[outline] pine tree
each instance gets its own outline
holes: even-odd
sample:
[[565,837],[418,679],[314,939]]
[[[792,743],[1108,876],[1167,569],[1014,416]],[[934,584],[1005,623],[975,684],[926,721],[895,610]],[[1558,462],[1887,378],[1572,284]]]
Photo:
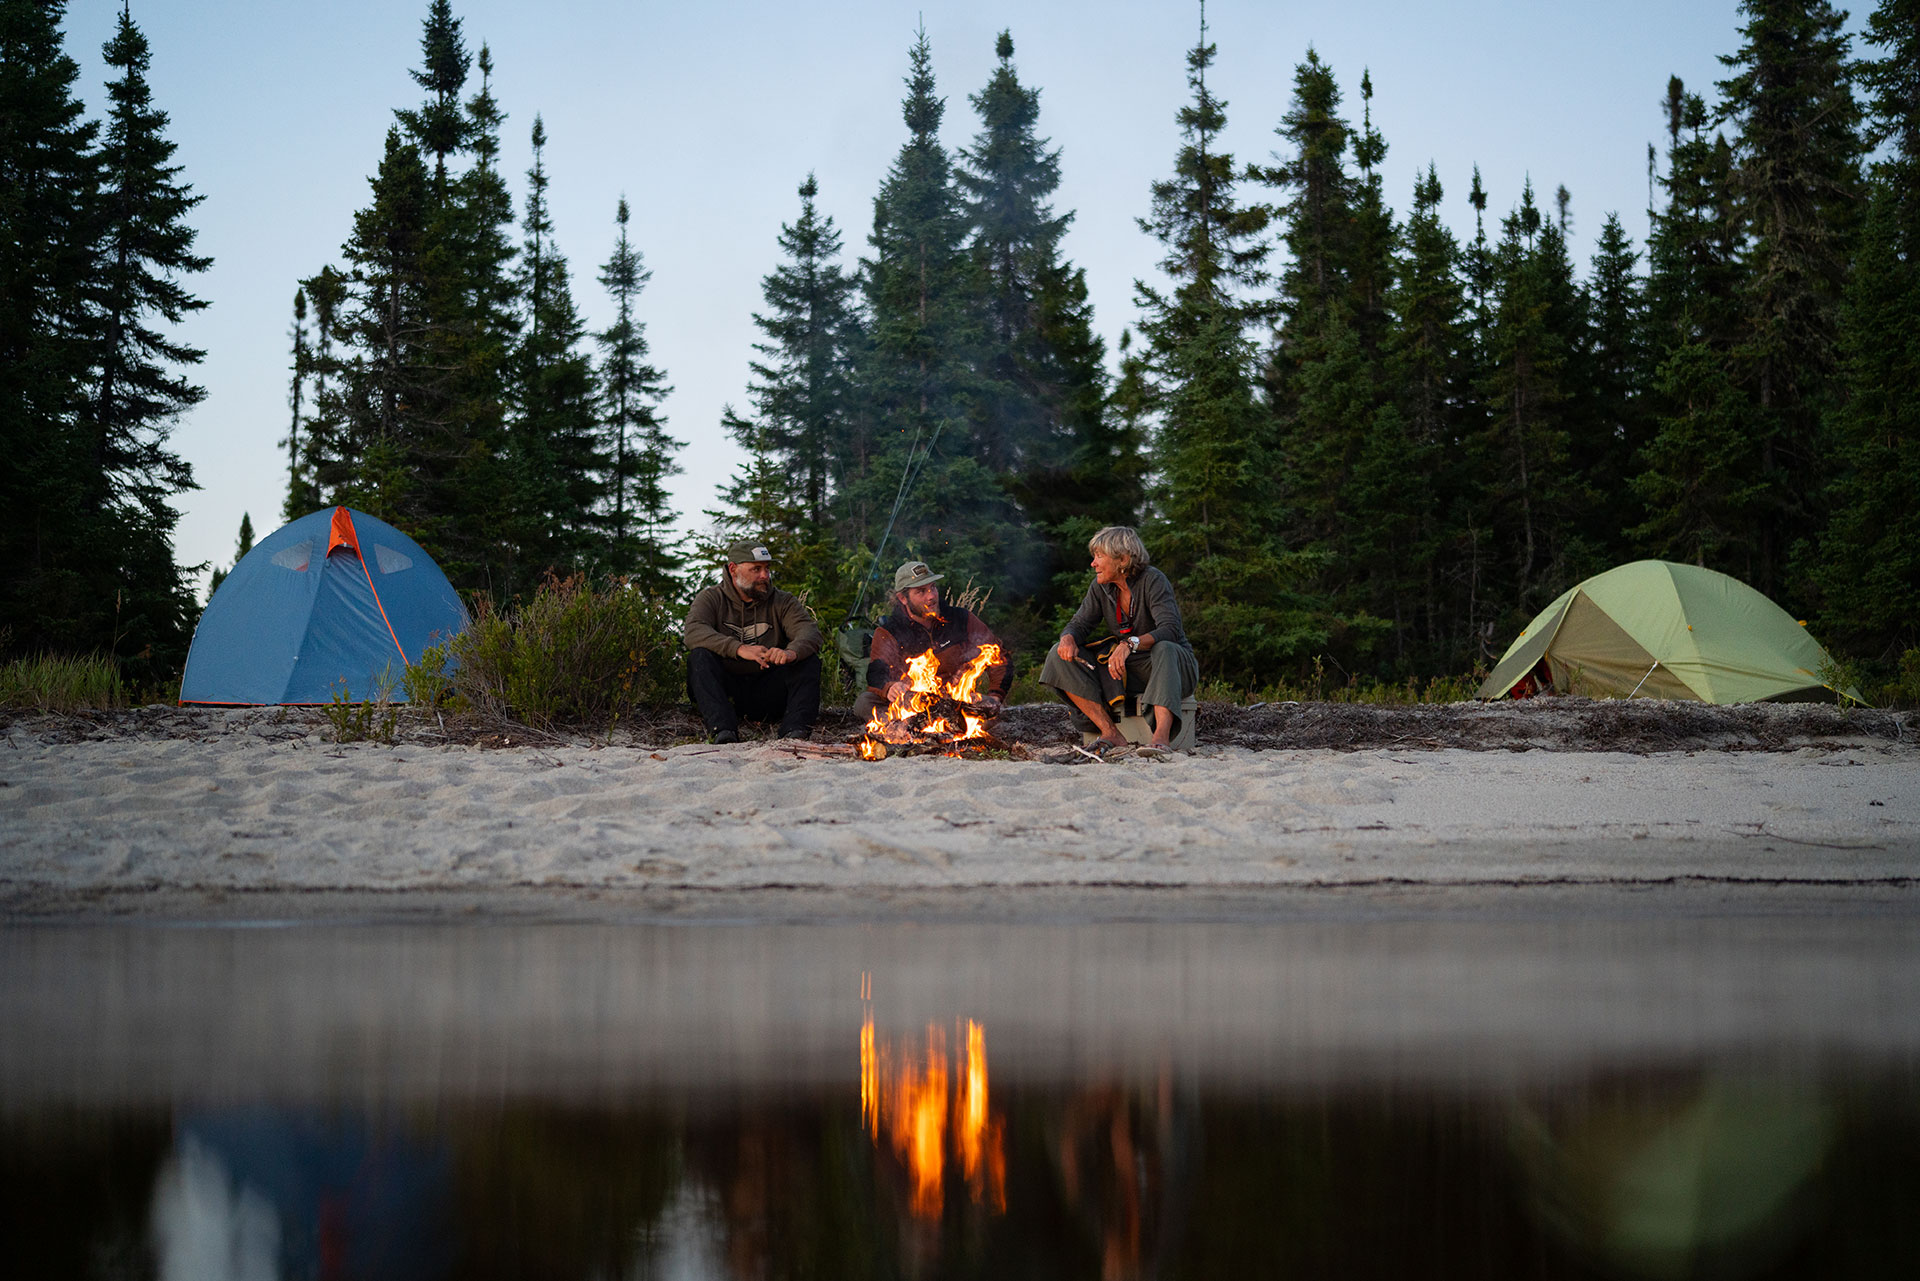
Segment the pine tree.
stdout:
[[421,39],[422,67],[410,73],[415,82],[430,95],[422,107],[396,113],[410,138],[424,153],[433,157],[433,188],[437,201],[445,202],[447,194],[447,157],[463,149],[474,123],[464,110],[460,96],[471,65],[461,30],[462,21],[452,15],[450,0],[431,0]]
[[873,466],[864,477],[852,478],[840,495],[849,542],[874,548],[869,585],[892,552],[937,561],[954,580],[1023,591],[1042,560],[1039,549],[991,471],[979,460],[975,431],[983,398],[981,289],[967,245],[967,219],[948,154],[938,137],[945,102],[936,95],[929,43],[922,29],[911,51],[903,115],[909,136],[882,182],[869,241],[874,255],[863,263],[872,336],[859,378],[879,431]]
[[61,45],[62,4],[0,0],[0,224],[0,398],[1,500],[8,518],[0,524],[0,615],[9,631],[0,646],[13,651],[107,649],[112,633],[111,609],[102,607],[103,570],[94,557],[88,511],[99,480],[73,419],[86,390],[92,355],[90,289],[95,267],[99,171],[94,149],[99,126],[85,120],[74,91],[79,69]]
[[1761,469],[1770,510],[1761,526],[1754,583],[1771,592],[1784,576],[1787,550],[1814,531],[1823,476],[1820,421],[1832,395],[1837,318],[1861,196],[1859,114],[1847,75],[1849,40],[1842,29],[1844,16],[1822,0],[1743,0],[1745,44],[1722,61],[1734,74],[1721,84],[1721,118],[1737,125],[1733,179],[1747,238],[1741,299],[1741,342],[1735,353],[1741,382],[1754,398]]
[[1107,512],[1117,524],[1131,519],[1138,506],[1137,483],[1124,459],[1120,474],[1101,470],[1111,459],[1113,442],[1103,421],[1105,398],[1104,344],[1094,331],[1084,272],[1061,257],[1061,242],[1074,214],[1054,214],[1050,201],[1060,180],[1060,153],[1038,137],[1039,91],[1022,86],[1012,61],[1015,45],[1006,30],[996,40],[997,66],[986,88],[969,98],[982,122],[972,148],[963,150],[957,176],[973,227],[971,250],[985,296],[986,345],[975,455],[996,474],[1030,520],[1045,531],[1053,553],[1046,578],[1058,573],[1062,556],[1077,568],[1093,512]]
[[1293,99],[1276,132],[1285,144],[1277,165],[1249,170],[1283,194],[1271,211],[1290,262],[1278,275],[1277,328],[1265,375],[1269,402],[1275,413],[1286,464],[1281,473],[1290,514],[1289,537],[1295,546],[1311,546],[1326,558],[1329,574],[1344,581],[1353,571],[1336,539],[1348,529],[1343,492],[1373,415],[1375,382],[1361,335],[1352,274],[1358,264],[1356,185],[1346,163],[1352,131],[1339,113],[1341,94],[1332,71],[1312,48],[1295,71]]
[[754,344],[760,359],[752,362],[749,392],[758,422],[747,434],[778,461],[807,524],[817,529],[828,523],[830,499],[840,476],[863,474],[868,442],[856,438],[853,375],[863,336],[854,305],[858,284],[838,266],[841,238],[831,219],[817,212],[817,179],[810,173],[798,189],[802,209],[796,222],[782,225],[778,239],[785,260],[761,281],[765,308],[753,316],[766,341]]
[[[254,541],[254,533],[249,514],[244,512],[238,531],[234,561],[234,568],[251,551]],[[208,597],[209,603],[230,571],[216,567],[211,573]]]
[[1472,540],[1463,540],[1466,509],[1478,472],[1465,446],[1472,437],[1472,383],[1465,290],[1461,277],[1462,251],[1438,211],[1445,191],[1432,164],[1416,183],[1389,302],[1394,322],[1388,339],[1387,376],[1405,432],[1399,458],[1371,462],[1384,489],[1397,480],[1398,493],[1384,493],[1375,508],[1393,508],[1378,548],[1398,568],[1375,570],[1395,588],[1394,618],[1397,663],[1451,671],[1471,658]]
[[1152,456],[1158,479],[1148,531],[1154,555],[1176,584],[1203,669],[1250,681],[1271,678],[1276,667],[1326,646],[1331,624],[1295,588],[1302,566],[1279,545],[1272,485],[1277,463],[1271,418],[1254,395],[1254,351],[1246,329],[1263,311],[1246,293],[1264,281],[1266,210],[1236,202],[1234,160],[1218,146],[1227,107],[1205,84],[1218,48],[1207,41],[1203,11],[1200,40],[1186,57],[1193,98],[1177,115],[1184,140],[1172,178],[1153,184],[1151,213],[1140,225],[1167,248],[1159,267],[1175,284],[1169,293],[1135,281],[1148,352],[1143,353],[1141,391],[1158,421]]
[[1520,623],[1568,583],[1567,538],[1571,523],[1567,515],[1569,440],[1567,403],[1574,383],[1569,366],[1578,318],[1570,263],[1559,227],[1541,215],[1529,180],[1516,210],[1502,221],[1502,236],[1493,253],[1494,283],[1486,342],[1483,393],[1490,415],[1483,455],[1492,474],[1492,521],[1497,538],[1510,549],[1509,572],[1503,588],[1505,608]]
[[1754,581],[1764,487],[1751,398],[1732,375],[1733,352],[1740,341],[1740,225],[1733,192],[1733,150],[1722,136],[1706,138],[1707,112],[1699,96],[1686,93],[1677,78],[1669,82],[1667,209],[1655,218],[1649,247],[1650,269],[1646,295],[1652,381],[1650,399],[1651,437],[1639,453],[1631,486],[1645,517],[1630,533],[1641,548],[1652,555],[1709,565]]
[[1885,149],[1871,176],[1867,214],[1838,326],[1839,379],[1844,396],[1828,418],[1836,476],[1826,496],[1831,515],[1817,546],[1803,559],[1821,594],[1822,639],[1835,648],[1889,666],[1903,652],[1920,647],[1920,490],[1920,4],[1913,0],[1883,0],[1869,19],[1866,39],[1880,54],[1862,61],[1860,79],[1870,94],[1868,143]]
[[667,436],[656,407],[669,391],[661,371],[647,362],[645,326],[634,317],[634,302],[652,276],[628,238],[629,205],[623,196],[616,210],[618,242],[598,278],[616,304],[615,323],[596,336],[600,347],[601,455],[606,461],[606,487],[611,496],[603,515],[606,537],[599,559],[611,572],[625,576],[644,591],[663,596],[670,593],[681,562],[667,533],[675,514],[671,511],[664,481],[682,470],[672,456],[684,444]]
[[544,573],[573,573],[594,543],[606,463],[599,451],[596,379],[589,359],[579,348],[587,333],[571,296],[567,260],[555,244],[547,200],[549,181],[544,162],[546,135],[543,122],[537,115],[530,134],[533,158],[527,174],[529,189],[522,224],[523,244],[518,282],[522,305],[522,338],[512,360],[514,416],[507,438],[507,479],[512,501],[508,523],[514,540],[505,580],[509,594],[529,591]]
[[299,284],[299,291],[309,301],[314,321],[313,340],[304,348],[305,372],[313,379],[313,409],[302,424],[304,432],[282,516],[289,522],[328,502],[348,483],[348,424],[342,390],[345,366],[336,350],[348,297],[348,279],[331,265]]
[[1584,367],[1578,431],[1572,449],[1572,467],[1593,498],[1586,520],[1587,531],[1610,565],[1629,557],[1625,531],[1638,519],[1628,482],[1635,469],[1635,459],[1650,438],[1646,391],[1651,376],[1646,353],[1645,299],[1637,270],[1638,256],[1616,213],[1608,213],[1597,243],[1586,293],[1588,329],[1582,354]]
[[149,660],[138,675],[152,679],[185,659],[194,605],[185,575],[173,560],[172,536],[179,517],[167,499],[195,487],[189,465],[165,445],[176,418],[206,397],[179,369],[199,363],[205,353],[168,337],[167,330],[208,305],[183,286],[180,277],[207,271],[212,259],[192,252],[196,234],[185,218],[203,200],[180,180],[181,166],[169,164],[177,147],[165,135],[167,116],[153,105],[146,75],[150,62],[149,44],[123,7],[114,35],[103,48],[103,60],[119,75],[108,84],[109,111],[100,154],[101,182],[96,264],[91,287],[96,340],[87,398],[75,423],[89,450],[94,490],[87,496],[92,537],[113,568],[120,607],[114,642]]
[[318,505],[318,495],[303,464],[304,450],[303,428],[305,415],[307,382],[314,370],[314,356],[307,339],[308,302],[305,287],[296,287],[293,305],[294,320],[289,333],[291,344],[289,403],[291,416],[287,435],[280,443],[288,452],[288,488],[283,510],[289,513],[309,511]]
[[425,258],[429,223],[433,216],[428,177],[419,155],[395,127],[388,131],[383,159],[371,183],[372,203],[355,215],[353,234],[342,250],[352,270],[336,337],[352,355],[337,366],[341,415],[338,431],[324,443],[335,451],[318,469],[329,502],[352,505],[403,527],[413,527],[419,476],[411,461],[433,430],[427,418],[442,401],[444,371],[434,365],[428,348],[430,287]]

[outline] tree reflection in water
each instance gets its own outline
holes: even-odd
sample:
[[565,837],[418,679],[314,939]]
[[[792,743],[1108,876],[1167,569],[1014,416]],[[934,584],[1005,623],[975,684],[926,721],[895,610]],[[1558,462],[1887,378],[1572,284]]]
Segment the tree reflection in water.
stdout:
[[[193,1147],[218,1156],[229,1205],[274,1207],[279,1277],[354,1275],[353,1260],[394,1259],[409,1276],[567,1278],[1228,1278],[1286,1276],[1495,1278],[1913,1276],[1920,1255],[1910,1207],[1920,1198],[1920,1096],[1911,1073],[1813,1083],[1695,1069],[1608,1073],[1520,1093],[1392,1086],[1195,1086],[1168,1070],[1144,1080],[1017,1081],[991,1075],[985,1113],[998,1124],[1004,1161],[1000,1200],[971,1194],[963,1152],[949,1128],[939,1214],[924,1216],[910,1166],[884,1131],[876,1142],[851,1065],[841,1086],[780,1092],[646,1092],[614,1102],[462,1101],[391,1108],[259,1108],[236,1113],[93,1109],[0,1112],[0,1226],[17,1276],[161,1276],[162,1213],[175,1213]],[[949,1119],[964,1102],[964,1023],[949,1043]]]

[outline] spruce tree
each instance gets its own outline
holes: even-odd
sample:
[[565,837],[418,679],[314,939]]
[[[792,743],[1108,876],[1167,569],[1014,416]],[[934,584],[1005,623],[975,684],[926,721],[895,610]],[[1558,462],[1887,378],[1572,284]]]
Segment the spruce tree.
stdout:
[[572,299],[567,260],[556,245],[547,200],[548,179],[544,161],[546,131],[538,115],[531,129],[532,162],[527,172],[528,192],[522,223],[523,242],[518,283],[522,306],[521,341],[512,358],[514,416],[507,437],[507,483],[511,501],[508,523],[513,538],[505,585],[510,595],[530,591],[544,574],[578,571],[598,536],[599,508],[604,492],[605,457],[599,451],[596,380],[589,358],[579,349],[587,332]]
[[811,172],[798,189],[802,209],[795,222],[781,225],[778,241],[785,260],[761,281],[765,309],[753,317],[765,340],[756,344],[748,391],[758,423],[748,434],[778,461],[807,524],[819,529],[829,520],[829,502],[841,476],[862,474],[866,442],[856,438],[853,376],[863,336],[855,305],[858,283],[840,268],[841,237],[832,220],[817,210],[818,183]]
[[1732,180],[1733,150],[1722,135],[1708,139],[1706,104],[1674,80],[1670,82],[1667,206],[1653,221],[1646,303],[1650,365],[1650,437],[1639,453],[1632,488],[1644,517],[1630,533],[1642,551],[1657,557],[1694,561],[1755,581],[1765,493],[1751,397],[1735,379],[1733,353],[1741,340],[1741,236]]
[[1470,498],[1479,473],[1465,445],[1473,436],[1473,395],[1465,287],[1461,278],[1462,250],[1439,213],[1444,190],[1433,164],[1416,183],[1389,302],[1393,320],[1387,351],[1388,379],[1405,432],[1400,461],[1383,460],[1398,471],[1401,493],[1382,495],[1396,510],[1379,545],[1398,568],[1375,573],[1393,583],[1396,661],[1433,670],[1454,670],[1470,661],[1472,542],[1464,537]]
[[1883,149],[1871,175],[1867,214],[1837,328],[1841,400],[1827,422],[1836,474],[1825,498],[1831,514],[1818,543],[1803,559],[1822,597],[1821,635],[1826,644],[1888,668],[1904,652],[1920,647],[1920,489],[1920,0],[1884,0],[1869,18],[1866,39],[1879,53],[1860,64],[1861,81],[1868,91],[1868,143]]
[[429,97],[419,108],[396,113],[409,136],[424,153],[433,157],[433,185],[436,197],[444,202],[447,192],[447,157],[463,149],[473,124],[460,98],[471,64],[461,31],[462,21],[452,15],[450,0],[431,0],[421,39],[422,67],[410,73],[416,84],[428,92]]
[[108,83],[109,111],[99,156],[101,179],[96,266],[91,284],[95,345],[87,395],[76,424],[88,447],[94,487],[87,505],[97,552],[110,558],[119,605],[114,642],[148,661],[137,676],[152,679],[182,663],[191,634],[193,600],[184,575],[173,560],[172,539],[179,516],[167,499],[195,487],[189,465],[166,445],[176,417],[206,397],[181,370],[202,360],[204,352],[171,338],[167,331],[208,305],[189,291],[180,278],[208,270],[212,259],[192,252],[197,233],[185,220],[202,199],[180,180],[181,167],[170,163],[176,147],[165,135],[168,116],[153,105],[147,77],[151,51],[145,38],[123,7],[114,36],[103,47],[103,59],[118,75]]
[[289,403],[291,415],[287,436],[280,442],[288,453],[288,485],[283,510],[289,513],[304,513],[317,505],[318,497],[303,463],[305,441],[303,437],[308,379],[314,372],[314,356],[307,337],[308,302],[304,286],[296,288],[293,305],[294,320],[289,333],[291,344]]
[[74,420],[87,391],[94,350],[91,290],[96,268],[99,167],[94,148],[99,126],[86,120],[74,90],[79,67],[62,49],[60,28],[64,5],[26,0],[0,0],[0,234],[0,400],[1,500],[9,518],[0,524],[0,614],[10,632],[0,645],[15,651],[108,649],[112,639],[111,588],[97,556],[91,511],[101,478]]
[[305,371],[313,381],[312,411],[303,421],[303,437],[282,516],[289,522],[332,500],[348,481],[348,423],[342,391],[345,366],[336,345],[340,340],[348,296],[348,278],[330,265],[298,285],[309,302],[314,324],[312,341],[304,346]]
[[975,430],[984,399],[981,366],[984,331],[980,284],[967,244],[968,221],[948,154],[938,137],[945,102],[937,96],[928,40],[923,29],[912,47],[903,116],[909,134],[875,198],[870,257],[864,264],[871,337],[859,378],[879,435],[872,465],[866,476],[850,478],[840,497],[849,541],[875,549],[861,599],[872,596],[870,585],[895,553],[939,562],[955,582],[1024,590],[1044,560],[992,471],[979,460]]
[[1270,416],[1254,395],[1254,350],[1246,329],[1263,311],[1247,293],[1264,280],[1266,210],[1237,202],[1233,157],[1218,146],[1227,107],[1205,84],[1218,48],[1207,41],[1203,13],[1200,40],[1186,56],[1192,99],[1177,115],[1184,141],[1176,157],[1174,177],[1153,184],[1151,213],[1140,225],[1167,249],[1159,265],[1174,285],[1166,292],[1135,281],[1148,350],[1143,355],[1141,389],[1157,421],[1152,459],[1158,479],[1148,531],[1155,560],[1167,570],[1179,592],[1203,670],[1250,682],[1271,678],[1276,667],[1324,648],[1331,634],[1330,621],[1297,591],[1301,564],[1281,546],[1273,487],[1278,462]]
[[1079,566],[1079,545],[1102,523],[1127,523],[1138,509],[1137,483],[1124,459],[1119,474],[1110,471],[1114,444],[1103,420],[1105,397],[1104,345],[1093,329],[1084,272],[1062,258],[1061,242],[1074,214],[1055,214],[1050,202],[1060,180],[1060,153],[1038,136],[1039,91],[1021,84],[1013,63],[1014,43],[1005,30],[996,39],[997,66],[985,89],[970,98],[982,125],[956,174],[973,225],[971,250],[984,294],[986,337],[975,455],[996,474],[1030,520],[1045,531],[1052,553],[1046,576],[1050,580],[1066,562]]
[[428,175],[417,152],[396,127],[388,131],[383,159],[370,184],[372,203],[355,215],[353,234],[342,250],[351,272],[337,337],[351,355],[337,366],[342,422],[327,446],[334,452],[319,469],[329,502],[352,505],[403,527],[413,527],[420,474],[411,464],[432,430],[428,417],[443,401],[445,371],[433,364],[427,339],[431,329],[430,285],[425,258],[429,224],[433,216]]
[[652,276],[628,238],[629,205],[622,196],[616,210],[617,242],[598,278],[616,304],[615,322],[596,336],[600,349],[600,453],[605,462],[604,539],[595,559],[612,573],[622,575],[651,595],[666,596],[675,589],[674,575],[681,563],[668,533],[673,517],[664,481],[683,470],[673,456],[684,444],[667,436],[657,407],[669,389],[660,370],[649,363],[645,325],[635,318],[634,302]]
[[1650,438],[1646,392],[1651,376],[1646,350],[1645,299],[1637,268],[1639,258],[1616,213],[1608,213],[1597,243],[1586,293],[1587,332],[1584,346],[1580,428],[1573,445],[1572,466],[1593,497],[1587,529],[1609,564],[1627,559],[1631,550],[1625,533],[1638,519],[1628,482],[1635,470],[1635,459]]
[[[239,527],[233,564],[235,568],[252,548],[254,543],[254,533],[249,514],[244,512]],[[229,573],[229,570],[216,567],[211,573],[208,597],[209,603]]]
[[1760,465],[1769,510],[1760,530],[1753,582],[1765,592],[1783,585],[1787,550],[1816,529],[1818,494],[1825,481],[1819,423],[1832,395],[1837,319],[1860,203],[1858,111],[1848,74],[1849,40],[1842,28],[1844,16],[1822,0],[1743,0],[1743,46],[1722,61],[1733,74],[1721,84],[1721,119],[1735,124],[1733,178],[1747,241],[1741,295],[1741,340],[1735,352],[1741,383],[1753,398]]
[[1497,538],[1508,550],[1508,571],[1501,591],[1509,619],[1521,621],[1570,583],[1567,536],[1575,526],[1569,515],[1569,401],[1575,384],[1569,365],[1578,322],[1570,261],[1558,226],[1541,215],[1529,180],[1515,211],[1502,221],[1502,236],[1493,252],[1494,275],[1481,392],[1490,413],[1482,455],[1491,476],[1491,522]]

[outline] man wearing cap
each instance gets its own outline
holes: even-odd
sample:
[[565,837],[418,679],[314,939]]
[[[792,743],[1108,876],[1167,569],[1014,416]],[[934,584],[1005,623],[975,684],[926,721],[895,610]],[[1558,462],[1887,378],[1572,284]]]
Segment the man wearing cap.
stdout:
[[[894,610],[874,631],[870,654],[869,681],[874,683],[857,698],[853,710],[862,721],[906,692],[906,662],[932,649],[936,656],[942,681],[950,680],[987,645],[1000,645],[996,635],[975,615],[960,606],[942,603],[937,583],[945,576],[933,573],[925,562],[907,561],[896,570],[893,585]],[[980,699],[996,715],[1011,685],[1012,670],[1002,645],[1002,660],[988,668]]]
[[683,637],[688,650],[688,690],[714,743],[739,742],[739,721],[779,722],[779,738],[809,738],[819,713],[822,635],[815,620],[796,596],[771,586],[771,555],[765,546],[748,539],[729,547],[720,581],[696,594],[684,624]]

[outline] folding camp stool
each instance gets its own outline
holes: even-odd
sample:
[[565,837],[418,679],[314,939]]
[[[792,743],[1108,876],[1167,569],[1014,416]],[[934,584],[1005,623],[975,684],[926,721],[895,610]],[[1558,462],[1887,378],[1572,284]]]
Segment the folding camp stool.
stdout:
[[[1150,716],[1142,714],[1137,702],[1138,695],[1126,694],[1120,716],[1115,717],[1116,729],[1131,744],[1142,745],[1152,742],[1153,726]],[[1190,751],[1196,746],[1195,727],[1197,700],[1196,696],[1188,696],[1183,700],[1177,715],[1177,721],[1170,746],[1177,750]],[[1098,737],[1097,733],[1083,732],[1083,745],[1092,743]]]

